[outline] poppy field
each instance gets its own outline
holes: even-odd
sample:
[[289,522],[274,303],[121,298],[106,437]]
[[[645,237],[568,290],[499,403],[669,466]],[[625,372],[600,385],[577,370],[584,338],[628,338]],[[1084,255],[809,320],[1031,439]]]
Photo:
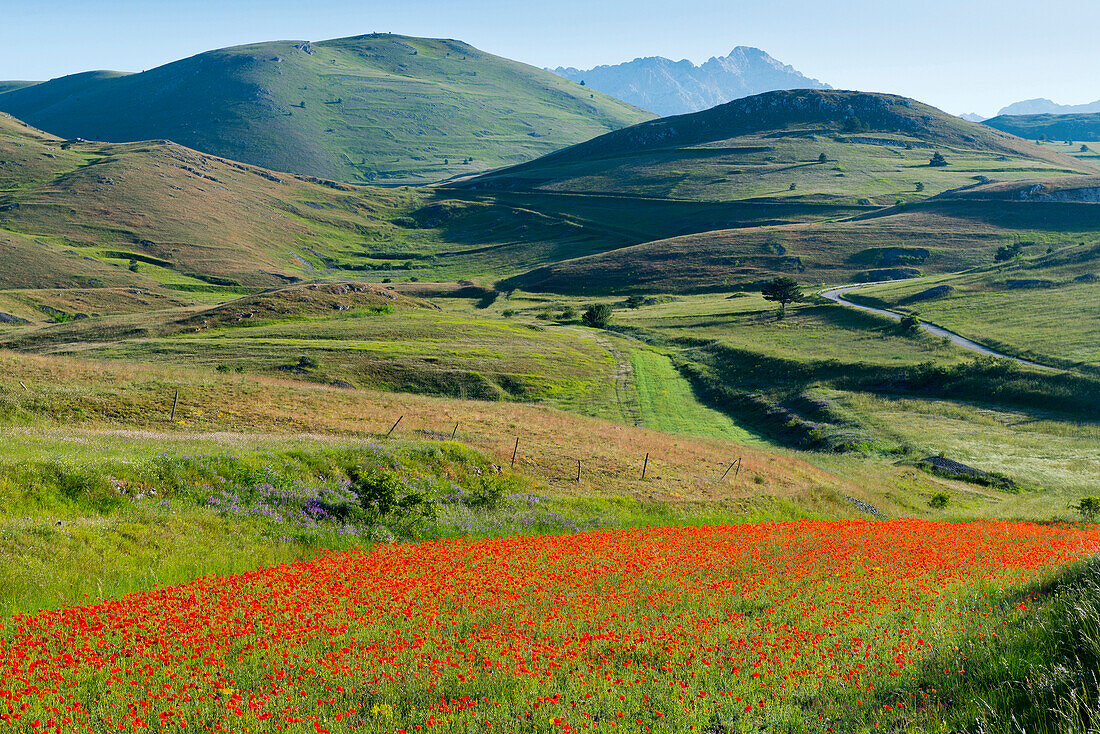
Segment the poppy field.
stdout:
[[995,522],[957,524],[905,521],[828,521],[595,531],[566,535],[385,544],[234,576],[211,578],[84,606],[14,616],[0,631],[0,730],[107,732],[139,729],[236,732],[589,731],[717,732],[753,730],[827,731],[835,717],[858,708],[869,727],[888,727],[916,710],[939,706],[937,690],[921,685],[884,701],[881,692],[935,660],[952,659],[962,672],[966,658],[949,654],[954,645],[991,643],[1012,619],[1029,613],[1027,603],[999,604],[1005,590],[1046,577],[1059,566],[1093,555],[1100,546],[1100,531],[1078,527]]

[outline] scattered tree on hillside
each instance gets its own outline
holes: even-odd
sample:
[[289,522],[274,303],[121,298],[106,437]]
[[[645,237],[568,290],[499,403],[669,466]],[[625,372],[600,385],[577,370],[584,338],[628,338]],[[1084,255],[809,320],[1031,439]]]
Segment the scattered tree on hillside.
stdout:
[[859,118],[852,114],[851,116],[847,117],[844,124],[844,129],[849,132],[859,132],[865,130],[865,125]]
[[900,322],[900,328],[903,334],[914,335],[920,332],[920,321],[917,315],[912,313],[908,313],[903,316]]
[[915,183],[915,189],[917,192],[921,192],[925,190],[925,183],[919,181]]
[[948,163],[942,154],[938,151],[936,151],[931,158],[928,165],[932,167],[943,167],[948,165]]
[[587,326],[594,328],[605,328],[609,325],[612,314],[612,310],[611,305],[604,303],[593,304],[588,307],[582,316],[582,323]]
[[1080,152],[1084,153],[1086,152],[1090,152],[1090,149],[1088,145],[1082,144],[1080,148]]
[[994,258],[994,262],[1004,262],[1016,258],[1020,256],[1024,245],[1019,242],[1014,242],[1013,244],[1000,247],[995,253]]
[[628,308],[633,309],[639,308],[644,304],[644,300],[641,296],[637,295],[630,295],[626,300],[625,304]]
[[818,162],[822,164],[823,164],[827,162],[827,158],[826,154],[823,152],[819,155]]
[[580,86],[586,86],[586,84],[584,80],[582,80],[579,82]]
[[784,275],[768,282],[761,288],[761,295],[766,300],[780,303],[779,318],[785,317],[785,308],[787,304],[801,300],[803,296],[801,287],[795,279]]
[[794,191],[798,188],[797,187],[796,183],[791,183],[788,190],[790,191]]

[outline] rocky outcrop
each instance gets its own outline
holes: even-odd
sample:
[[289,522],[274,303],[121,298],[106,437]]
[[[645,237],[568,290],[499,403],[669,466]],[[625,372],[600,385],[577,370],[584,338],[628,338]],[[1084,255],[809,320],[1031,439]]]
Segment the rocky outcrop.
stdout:
[[621,64],[600,66],[587,70],[559,67],[549,71],[662,116],[676,115],[699,111],[740,98],[769,91],[788,89],[830,89],[829,85],[805,76],[790,66],[781,63],[760,49],[740,46],[725,57],[714,57],[698,66],[687,60],[675,61],[661,57],[638,58]]

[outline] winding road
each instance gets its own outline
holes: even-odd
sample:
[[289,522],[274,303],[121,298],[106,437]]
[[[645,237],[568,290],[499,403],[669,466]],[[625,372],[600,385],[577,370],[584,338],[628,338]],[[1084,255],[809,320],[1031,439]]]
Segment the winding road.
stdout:
[[[1005,354],[978,343],[949,330],[929,322],[921,320],[920,325],[923,330],[936,336],[947,338],[954,344],[965,349],[987,356],[1011,360],[1019,364],[1031,367],[1048,370],[1055,370],[1055,368],[1035,362]],[[843,296],[852,291],[887,281],[877,282],[831,288],[819,292],[819,295],[835,303],[900,321],[902,314],[894,311],[864,305],[847,299]]]

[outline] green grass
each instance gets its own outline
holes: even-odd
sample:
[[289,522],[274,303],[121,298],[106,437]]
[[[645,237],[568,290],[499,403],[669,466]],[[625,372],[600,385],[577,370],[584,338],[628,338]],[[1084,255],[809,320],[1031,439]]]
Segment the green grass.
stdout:
[[741,444],[754,445],[768,445],[767,441],[753,431],[737,424],[731,417],[726,414],[703,405],[693,393],[691,386],[674,367],[668,357],[650,350],[637,349],[631,352],[631,361],[637,386],[642,419],[646,425],[664,432],[719,437]]
[[[1100,366],[1100,348],[1095,338],[1100,322],[1095,306],[1100,287],[1095,283],[1075,280],[1081,276],[1096,276],[1100,270],[1100,258],[1094,242],[1058,248],[1047,255],[1045,246],[1033,245],[1023,248],[1023,259],[980,271],[914,282],[875,286],[860,290],[856,297],[871,297],[890,306],[918,312],[923,318],[1012,354],[1051,364],[1095,370]],[[947,295],[937,299],[910,301],[910,298],[930,288],[945,285],[954,289]],[[1031,287],[1012,287],[1013,282],[1035,281]]]

